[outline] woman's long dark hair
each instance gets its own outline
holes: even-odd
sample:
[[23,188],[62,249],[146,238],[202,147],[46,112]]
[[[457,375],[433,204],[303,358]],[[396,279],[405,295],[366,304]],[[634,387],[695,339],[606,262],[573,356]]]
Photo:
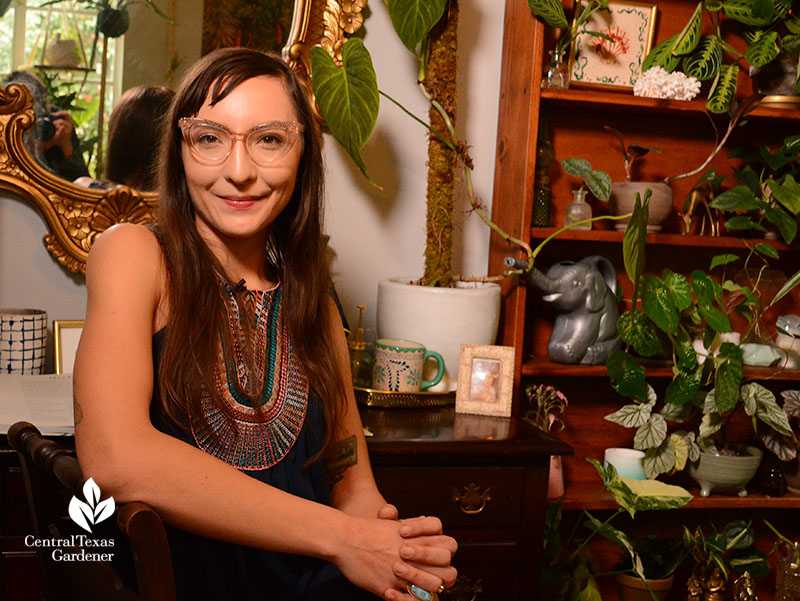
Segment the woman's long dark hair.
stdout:
[[205,55],[187,74],[177,91],[166,120],[166,127],[160,150],[160,200],[157,231],[165,258],[168,281],[169,314],[158,377],[158,384],[163,410],[178,425],[208,428],[200,409],[202,394],[209,394],[218,407],[224,401],[217,396],[214,375],[221,332],[228,328],[225,305],[220,293],[219,276],[227,277],[197,231],[194,208],[188,191],[181,152],[182,138],[178,125],[179,118],[197,115],[210,92],[210,105],[217,103],[243,82],[254,77],[265,76],[278,78],[284,82],[300,124],[304,127],[302,155],[291,200],[272,225],[265,255],[266,266],[281,282],[283,316],[292,344],[313,389],[321,399],[326,421],[323,454],[328,450],[344,406],[344,381],[327,334],[332,331],[329,307],[331,282],[322,234],[323,167],[319,133],[306,89],[287,65],[279,58],[244,48],[224,48]]
[[153,191],[156,187],[156,155],[152,150],[158,146],[161,135],[161,128],[175,92],[164,86],[137,86],[126,91],[114,108],[109,119],[108,138],[105,177],[113,182],[123,184],[144,191]]

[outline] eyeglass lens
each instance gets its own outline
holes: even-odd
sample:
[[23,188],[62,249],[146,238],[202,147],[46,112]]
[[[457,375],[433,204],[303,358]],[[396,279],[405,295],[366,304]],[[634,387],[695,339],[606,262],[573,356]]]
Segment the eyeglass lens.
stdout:
[[210,123],[198,122],[191,122],[188,127],[184,128],[188,141],[199,159],[214,163],[224,161],[230,153],[235,139],[239,137],[244,137],[246,147],[252,159],[257,163],[269,163],[283,156],[292,146],[294,142],[295,134],[285,123],[277,122],[264,124],[255,128],[246,134],[234,134],[226,129]]

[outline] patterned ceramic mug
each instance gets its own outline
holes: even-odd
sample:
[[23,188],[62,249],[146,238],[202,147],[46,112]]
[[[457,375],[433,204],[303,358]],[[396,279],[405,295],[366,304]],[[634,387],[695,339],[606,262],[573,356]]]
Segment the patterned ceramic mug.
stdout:
[[[442,356],[437,352],[427,350],[421,343],[398,339],[378,339],[375,343],[375,357],[372,375],[372,388],[377,390],[401,392],[419,392],[439,383],[443,377],[445,366]],[[423,366],[430,357],[438,362],[438,368],[436,376],[430,381],[422,381]]]
[[34,309],[0,309],[0,373],[32,375],[43,373],[45,361],[45,350],[47,327],[47,312]]

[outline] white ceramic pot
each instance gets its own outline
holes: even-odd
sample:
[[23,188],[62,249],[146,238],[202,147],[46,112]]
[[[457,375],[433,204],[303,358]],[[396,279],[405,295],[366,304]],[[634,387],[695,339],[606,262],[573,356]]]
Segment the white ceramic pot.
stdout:
[[740,456],[718,455],[711,453],[701,452],[699,460],[689,466],[690,476],[701,486],[701,496],[708,497],[712,490],[719,489],[735,492],[738,496],[743,497],[747,495],[746,486],[755,475],[761,462],[763,454],[758,448],[746,445],[747,456]]
[[[620,601],[651,601],[653,597],[639,577],[621,573],[615,575]],[[665,600],[674,582],[674,575],[666,579],[647,579],[647,585],[659,600]]]
[[[457,385],[459,360],[461,344],[491,345],[495,343],[499,320],[501,288],[495,283],[458,283],[455,288],[426,287],[408,284],[413,278],[401,278],[382,279],[378,285],[377,314],[377,337],[382,338],[398,338],[422,343],[428,349],[440,353],[445,361],[445,374],[441,382],[428,390],[437,391],[455,390]],[[432,379],[426,370],[433,370],[434,365],[426,365],[425,380]]]
[[[661,231],[663,223],[673,211],[673,192],[669,185],[659,182],[612,182],[609,204],[609,213],[614,216],[629,214],[633,209],[637,191],[643,201],[646,189],[651,189],[652,193],[649,206],[649,214],[647,231],[652,233]],[[624,231],[628,220],[614,221],[615,229],[619,231]]]

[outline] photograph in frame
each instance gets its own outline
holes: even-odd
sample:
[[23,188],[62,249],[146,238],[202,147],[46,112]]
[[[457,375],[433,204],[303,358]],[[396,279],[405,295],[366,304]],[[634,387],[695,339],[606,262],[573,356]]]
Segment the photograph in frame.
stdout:
[[72,374],[74,362],[84,323],[84,320],[53,320],[55,356],[55,374]]
[[654,33],[657,8],[655,4],[612,0],[608,4],[609,11],[599,10],[591,15],[585,26],[586,30],[597,31],[608,35],[613,41],[584,33],[577,36],[572,45],[569,64],[570,85],[624,89],[632,90],[634,84],[640,75],[642,62],[651,49]]
[[511,413],[515,351],[514,347],[500,346],[462,344],[459,363],[458,378],[458,385],[456,393],[456,413],[504,417],[509,417]]

